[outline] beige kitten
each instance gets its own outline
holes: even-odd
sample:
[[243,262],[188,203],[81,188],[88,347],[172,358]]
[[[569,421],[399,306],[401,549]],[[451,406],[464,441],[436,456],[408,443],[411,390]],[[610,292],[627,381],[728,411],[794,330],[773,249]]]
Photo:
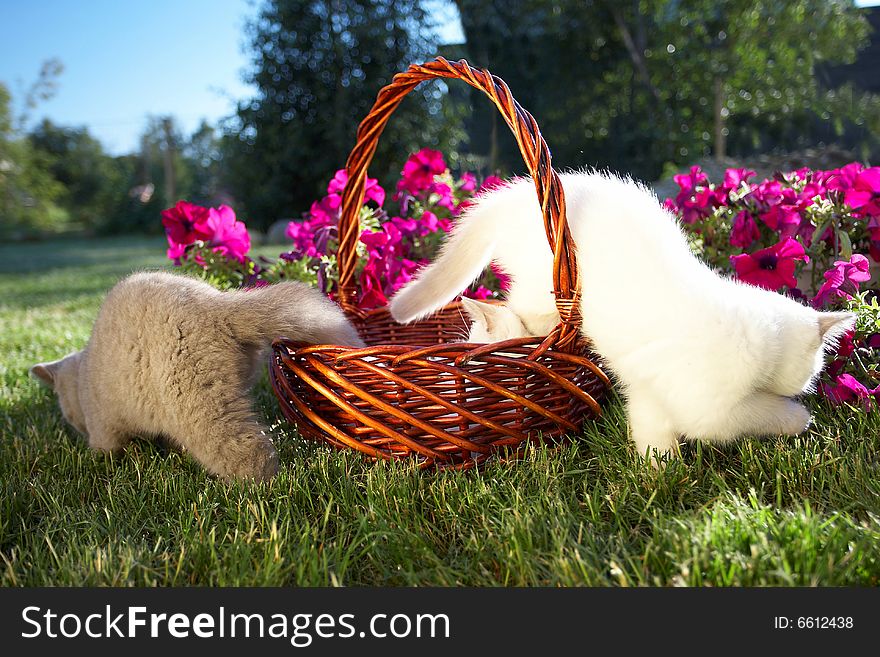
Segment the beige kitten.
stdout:
[[287,282],[252,290],[221,292],[203,282],[183,276],[156,272],[134,274],[118,283],[106,296],[86,348],[57,361],[32,366],[31,373],[55,389],[65,419],[88,438],[88,444],[96,450],[115,451],[123,447],[133,435],[162,435],[184,448],[210,472],[225,478],[269,479],[277,470],[278,458],[267,429],[258,421],[247,392],[260,373],[267,347],[275,337],[283,336],[307,342],[364,346],[357,333],[336,304],[303,283]]

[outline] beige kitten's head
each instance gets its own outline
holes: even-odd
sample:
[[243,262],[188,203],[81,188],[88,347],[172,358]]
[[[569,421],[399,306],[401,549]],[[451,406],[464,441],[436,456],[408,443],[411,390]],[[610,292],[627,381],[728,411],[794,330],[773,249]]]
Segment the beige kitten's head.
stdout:
[[468,298],[462,296],[461,303],[471,322],[468,338],[468,342],[479,343],[492,343],[531,335],[518,315],[505,305],[485,303]]
[[78,389],[79,369],[83,351],[78,351],[59,360],[51,362],[36,364],[29,371],[31,375],[54,390],[57,396],[64,418],[78,431],[83,434],[87,434],[85,420],[79,400]]

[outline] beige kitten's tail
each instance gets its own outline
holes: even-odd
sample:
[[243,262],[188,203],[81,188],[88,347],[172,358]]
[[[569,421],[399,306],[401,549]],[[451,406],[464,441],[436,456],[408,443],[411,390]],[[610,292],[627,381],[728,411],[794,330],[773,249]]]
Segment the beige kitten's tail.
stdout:
[[494,223],[490,221],[480,221],[481,217],[472,212],[458,221],[443,246],[438,256],[433,262],[418,273],[414,279],[395,294],[390,301],[389,309],[392,316],[397,322],[406,323],[428,316],[452,301],[477,279],[493,258],[495,248]]
[[338,305],[327,298],[319,291],[303,283],[290,281],[234,293],[233,303],[236,307],[232,327],[241,341],[266,347],[276,338],[281,337],[317,344],[334,344],[344,346],[361,347],[365,345],[354,326],[347,318]]

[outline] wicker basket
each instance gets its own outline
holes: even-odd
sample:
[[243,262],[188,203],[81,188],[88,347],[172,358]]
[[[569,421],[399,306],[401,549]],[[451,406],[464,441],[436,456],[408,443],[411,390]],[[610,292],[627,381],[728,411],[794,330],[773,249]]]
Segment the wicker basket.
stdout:
[[[528,441],[552,438],[579,430],[583,417],[601,413],[599,404],[610,381],[590,357],[590,352],[579,331],[577,268],[574,249],[566,222],[563,190],[535,120],[513,98],[505,83],[485,70],[472,69],[466,61],[451,62],[439,57],[434,62],[411,66],[380,91],[371,111],[358,127],[357,142],[347,161],[348,182],[343,192],[338,251],[340,305],[356,325],[368,347],[360,349],[298,343],[282,338],[275,341],[270,362],[270,380],[285,416],[297,425],[300,433],[384,459],[415,457],[421,467],[466,468],[497,453],[516,454]],[[363,200],[366,173],[384,126],[404,96],[420,83],[431,78],[457,78],[484,92],[496,106],[513,132],[534,181],[554,259],[554,288],[562,321],[548,337],[515,339],[493,344],[469,344],[450,341],[467,332],[459,302],[452,303],[428,319],[408,325],[397,325],[386,308],[364,311],[358,309],[354,278],[359,233],[358,216]]]

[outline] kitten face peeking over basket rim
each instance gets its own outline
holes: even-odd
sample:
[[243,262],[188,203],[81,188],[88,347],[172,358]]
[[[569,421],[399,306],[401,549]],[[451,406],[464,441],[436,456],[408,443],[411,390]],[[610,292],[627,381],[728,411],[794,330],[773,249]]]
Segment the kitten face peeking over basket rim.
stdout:
[[[784,296],[723,277],[694,257],[675,218],[663,208],[652,191],[637,183],[604,172],[561,173],[569,226],[576,249],[580,276],[582,331],[614,376],[625,398],[632,436],[639,454],[676,452],[680,438],[727,442],[743,435],[795,435],[805,431],[811,419],[808,410],[793,398],[812,391],[828,350],[854,325],[854,314],[819,312]],[[492,261],[511,277],[504,305],[461,300],[472,322],[469,340],[493,342],[514,337],[547,335],[560,322],[552,290],[553,255],[548,245],[532,180],[516,179],[479,197],[455,224],[437,258],[391,298],[390,312],[397,321],[410,322],[433,312],[458,296]]]

